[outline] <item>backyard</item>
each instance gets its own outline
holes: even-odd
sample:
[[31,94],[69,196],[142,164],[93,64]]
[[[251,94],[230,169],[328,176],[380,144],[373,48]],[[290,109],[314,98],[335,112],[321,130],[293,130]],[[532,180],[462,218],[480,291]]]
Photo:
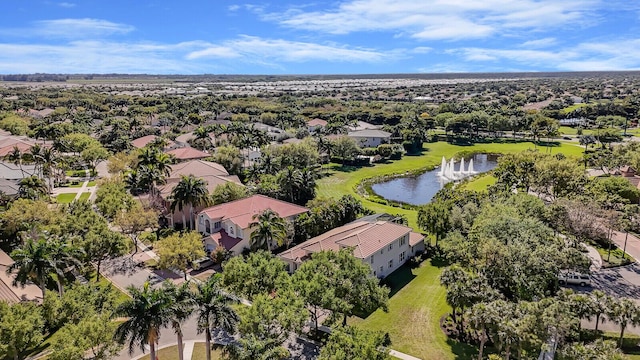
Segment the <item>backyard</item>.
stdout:
[[353,318],[352,323],[367,329],[388,332],[392,342],[391,348],[395,350],[427,360],[462,359],[469,359],[475,352],[475,348],[464,344],[449,340],[441,330],[439,322],[442,315],[451,310],[445,300],[446,292],[439,282],[440,268],[443,264],[428,259],[415,269],[405,265],[397,270],[386,279],[391,288],[392,294],[389,301],[389,311],[386,313],[381,310],[376,311],[365,319]]

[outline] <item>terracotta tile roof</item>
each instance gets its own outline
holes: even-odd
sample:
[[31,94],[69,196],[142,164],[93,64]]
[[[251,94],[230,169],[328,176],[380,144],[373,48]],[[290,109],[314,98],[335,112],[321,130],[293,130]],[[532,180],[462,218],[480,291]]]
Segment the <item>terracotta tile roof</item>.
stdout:
[[229,219],[239,226],[244,229],[249,227],[249,225],[253,220],[253,215],[261,213],[268,209],[275,211],[279,216],[284,218],[304,213],[310,211],[307,208],[279,200],[274,199],[263,195],[254,195],[250,197],[218,205],[204,209],[201,213],[205,214],[211,219]]
[[31,149],[32,145],[27,143],[21,142],[18,142],[4,146],[0,146],[0,157],[3,157],[8,155],[13,151],[14,147],[16,147],[23,153],[27,152]]
[[307,122],[308,127],[309,126],[325,126],[327,125],[327,121],[317,118],[315,118]]
[[419,233],[413,232],[411,232],[409,238],[409,244],[410,246],[414,246],[420,242],[421,241],[425,239],[425,236]]
[[224,229],[223,229],[218,232],[210,235],[210,239],[218,245],[222,247],[227,250],[232,250],[236,245],[242,241],[242,239],[229,236]]
[[206,158],[212,156],[207,153],[191,147],[185,147],[183,148],[179,148],[168,151],[165,153],[173,155],[177,159],[182,160],[201,159]]
[[409,234],[409,243],[414,242],[412,246],[424,238],[422,235],[412,232],[410,228],[393,222],[382,221],[357,220],[353,222],[337,228],[306,241],[278,255],[283,258],[299,262],[305,260],[310,254],[325,250],[337,251],[345,247],[352,247],[354,252],[354,256],[361,259],[365,259],[403,236]]
[[210,175],[223,176],[228,176],[229,174],[223,166],[217,163],[203,160],[191,160],[176,164],[171,166],[171,173],[169,178],[180,178],[181,175],[193,175],[197,177],[201,177]]
[[34,301],[41,302],[42,300],[41,291],[38,286],[31,284],[25,285],[24,287],[12,285],[15,275],[7,275],[6,270],[14,261],[4,251],[0,250],[0,299],[12,303],[16,303],[22,301]]
[[[137,148],[143,148],[153,141],[159,137],[155,135],[147,135],[132,141],[132,146],[133,146]],[[167,148],[169,148],[175,146],[174,142],[168,139],[167,144]]]
[[[206,183],[209,193],[213,192],[217,186],[221,185],[227,182],[233,182],[239,185],[243,186],[243,185],[238,177],[234,175],[221,176],[213,175],[208,175],[204,176],[199,176],[197,177],[203,179]],[[178,178],[170,178],[166,180],[166,183],[159,188],[161,196],[165,198],[170,195],[173,189],[179,182],[181,178],[177,177]]]

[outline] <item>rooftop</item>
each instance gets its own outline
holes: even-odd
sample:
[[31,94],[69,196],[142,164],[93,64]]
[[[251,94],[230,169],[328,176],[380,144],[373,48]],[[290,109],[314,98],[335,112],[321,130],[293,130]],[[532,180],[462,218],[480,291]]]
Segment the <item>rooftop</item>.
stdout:
[[33,284],[28,284],[23,287],[19,286],[14,286],[12,285],[15,275],[9,275],[5,272],[9,266],[14,263],[8,254],[1,250],[0,251],[0,301],[4,300],[10,303],[15,303],[23,301],[36,301],[40,302],[42,299],[42,294],[40,288]]
[[391,137],[391,133],[385,131],[374,129],[365,129],[367,130],[362,130],[350,132],[349,131],[348,136],[353,137],[372,137],[387,138]]
[[409,234],[409,243],[412,247],[425,237],[421,234],[413,232],[409,227],[389,221],[380,221],[365,219],[360,219],[353,222],[334,229],[304,242],[278,255],[282,258],[298,262],[305,260],[310,254],[326,250],[337,251],[343,248],[353,248],[353,252],[354,256],[361,259],[365,259],[373,254],[386,247],[392,242],[405,235]]
[[165,153],[173,155],[176,159],[181,160],[201,159],[206,158],[212,156],[207,153],[191,147],[182,147],[184,148],[179,148],[168,151]]
[[268,209],[270,209],[277,213],[280,217],[285,218],[301,214],[309,211],[307,208],[272,198],[262,195],[252,195],[254,196],[218,205],[204,209],[201,213],[205,214],[211,219],[229,219],[242,228],[248,228],[250,223],[253,222],[253,216],[263,212]]

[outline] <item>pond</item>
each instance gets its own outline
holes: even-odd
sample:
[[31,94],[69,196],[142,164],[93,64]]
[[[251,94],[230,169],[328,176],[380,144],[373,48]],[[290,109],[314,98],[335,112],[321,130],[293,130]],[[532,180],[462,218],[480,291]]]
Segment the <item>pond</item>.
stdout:
[[[372,185],[372,190],[378,195],[386,199],[402,202],[415,205],[420,205],[428,203],[439,190],[447,183],[451,181],[440,176],[440,167],[420,175],[397,178],[388,181]],[[497,166],[497,155],[491,154],[477,154],[465,159],[466,164],[473,158],[473,169],[477,174],[489,171],[493,169]],[[454,171],[459,171],[460,163],[456,162],[454,167]]]

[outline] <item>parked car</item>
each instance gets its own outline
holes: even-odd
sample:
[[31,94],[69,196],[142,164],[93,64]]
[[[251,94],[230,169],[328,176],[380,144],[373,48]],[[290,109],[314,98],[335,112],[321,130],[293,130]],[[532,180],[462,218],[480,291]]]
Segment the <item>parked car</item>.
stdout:
[[194,269],[199,270],[205,269],[209,267],[214,265],[214,261],[208,256],[201,258],[194,261]]
[[574,285],[587,286],[591,286],[590,276],[583,274],[575,272],[561,272],[558,276],[558,280],[559,284],[564,285],[562,284]]

